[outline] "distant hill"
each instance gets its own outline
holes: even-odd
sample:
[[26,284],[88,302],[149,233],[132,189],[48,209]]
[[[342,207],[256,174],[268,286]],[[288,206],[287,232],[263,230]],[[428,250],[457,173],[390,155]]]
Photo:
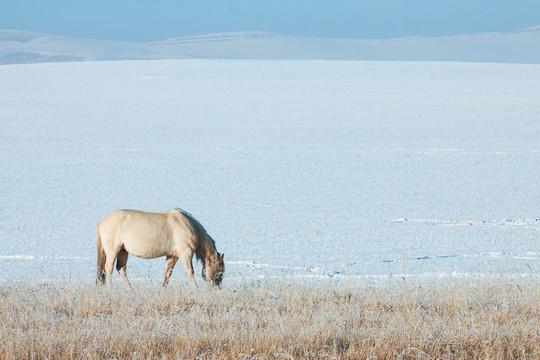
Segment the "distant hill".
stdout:
[[439,37],[407,37],[391,39],[343,39],[317,38],[283,35],[264,32],[247,32],[225,33],[183,37],[153,42],[128,42],[93,40],[11,30],[0,30],[0,64],[78,61],[125,60],[201,58],[247,59],[325,59],[350,60],[439,61],[487,62],[508,63],[540,63],[540,26],[507,33],[492,33]]

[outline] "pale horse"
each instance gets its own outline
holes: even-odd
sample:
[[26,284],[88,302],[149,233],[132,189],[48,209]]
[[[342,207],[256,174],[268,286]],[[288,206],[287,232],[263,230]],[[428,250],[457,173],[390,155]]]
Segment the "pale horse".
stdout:
[[216,249],[215,242],[200,223],[190,213],[178,208],[160,213],[131,210],[119,210],[108,215],[101,219],[97,225],[97,281],[102,283],[111,284],[111,277],[115,261],[121,279],[127,287],[131,287],[126,275],[126,265],[129,253],[144,259],[149,259],[166,256],[166,264],[164,273],[163,288],[167,285],[173,269],[178,259],[182,261],[189,279],[196,285],[192,260],[194,253],[203,265],[202,275],[205,280],[214,285],[220,287],[225,269],[223,258],[225,254],[220,254]]

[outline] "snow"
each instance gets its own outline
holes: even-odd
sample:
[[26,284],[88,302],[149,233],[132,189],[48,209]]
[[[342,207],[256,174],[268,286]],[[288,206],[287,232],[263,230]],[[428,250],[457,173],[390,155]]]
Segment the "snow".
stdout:
[[[0,215],[0,280],[7,281],[26,279],[93,281],[95,268],[95,226],[101,217],[121,207],[161,212],[179,206],[195,215],[215,239],[219,251],[224,252],[228,279],[269,279],[290,276],[302,279],[334,278],[381,281],[390,278],[438,279],[496,274],[521,277],[539,274],[540,162],[540,65],[433,62],[395,62],[270,60],[162,60],[66,63],[0,66],[0,189],[2,208]],[[129,257],[128,274],[132,280],[149,279],[160,283],[165,260],[143,260]],[[186,277],[179,263],[171,282],[184,281]]]

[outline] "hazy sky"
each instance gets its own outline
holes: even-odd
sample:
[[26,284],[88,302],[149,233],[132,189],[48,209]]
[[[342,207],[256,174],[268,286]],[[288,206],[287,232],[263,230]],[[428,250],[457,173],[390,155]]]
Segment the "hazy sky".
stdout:
[[235,31],[258,30],[305,36],[355,38],[385,38],[414,35],[425,36],[438,36],[469,33],[510,31],[540,24],[540,0],[0,0],[0,29],[24,30],[82,37],[117,40],[157,40],[188,35]]

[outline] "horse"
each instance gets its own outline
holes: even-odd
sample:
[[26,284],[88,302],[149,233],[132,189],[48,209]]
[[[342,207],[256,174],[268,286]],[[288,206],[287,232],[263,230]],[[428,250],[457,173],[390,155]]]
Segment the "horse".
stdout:
[[162,286],[166,287],[176,262],[180,259],[191,282],[196,286],[192,261],[194,253],[203,264],[202,276],[204,280],[220,288],[225,268],[223,260],[225,254],[220,254],[216,249],[215,242],[200,223],[190,213],[178,208],[159,213],[134,210],[118,210],[102,218],[97,225],[97,278],[96,282],[110,285],[114,263],[122,281],[128,288],[132,288],[126,276],[126,265],[129,254],[145,259],[149,259],[166,256],[166,264]]

